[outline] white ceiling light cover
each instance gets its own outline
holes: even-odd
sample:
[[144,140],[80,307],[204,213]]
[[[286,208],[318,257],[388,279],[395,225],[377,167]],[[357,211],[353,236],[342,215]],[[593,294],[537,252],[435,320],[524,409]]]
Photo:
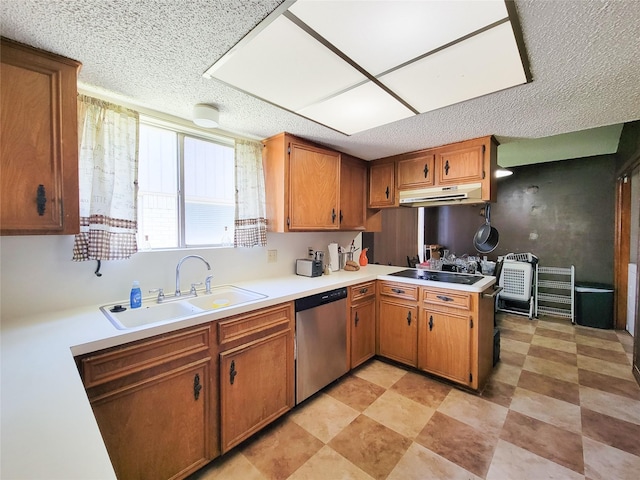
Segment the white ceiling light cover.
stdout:
[[276,12],[228,52],[205,73],[205,77],[214,77],[238,89],[349,135],[415,115],[524,83],[527,78],[504,0],[471,0],[449,1],[415,0],[300,0],[281,5],[283,13]]
[[209,74],[230,85],[293,111],[325,98],[365,80],[364,76],[339,57],[334,54],[287,19],[281,16],[245,45],[237,50],[219,66],[215,65]]
[[367,83],[347,91],[335,97],[300,110],[297,113],[349,135],[385,124],[413,116],[415,114],[373,82]]
[[383,83],[422,113],[498,91],[506,88],[525,83],[526,79],[511,25],[507,23],[502,24],[393,72],[380,78]]
[[298,0],[289,10],[370,73],[377,75],[504,18],[508,16],[504,1],[390,1]]

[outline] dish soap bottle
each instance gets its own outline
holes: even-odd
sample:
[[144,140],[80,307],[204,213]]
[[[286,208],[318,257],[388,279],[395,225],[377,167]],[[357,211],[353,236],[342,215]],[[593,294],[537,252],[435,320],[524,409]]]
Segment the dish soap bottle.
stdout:
[[130,307],[133,309],[141,307],[142,302],[141,291],[139,281],[135,280],[133,283],[130,295]]

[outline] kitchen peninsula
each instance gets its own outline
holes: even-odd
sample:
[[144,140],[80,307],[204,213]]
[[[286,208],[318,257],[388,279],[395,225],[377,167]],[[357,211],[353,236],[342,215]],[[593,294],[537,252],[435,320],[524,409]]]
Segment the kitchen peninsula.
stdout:
[[[126,330],[117,330],[94,305],[29,317],[4,320],[2,341],[3,363],[13,366],[3,371],[3,433],[13,440],[3,454],[3,474],[10,478],[116,478],[78,371],[74,357],[232,316],[293,301],[297,298],[340,287],[375,281],[379,284],[395,283],[427,292],[434,289],[433,282],[419,281],[420,285],[388,276],[402,268],[370,265],[357,272],[339,271],[327,276],[309,278],[292,275],[264,280],[237,282],[237,286],[259,292],[268,297],[261,300],[188,318],[172,323],[158,324]],[[495,277],[487,277],[472,286],[446,284],[447,290],[480,298],[482,292],[489,292],[495,281]],[[474,328],[481,332],[490,323],[489,336],[493,330],[493,314],[490,319],[475,319]],[[424,325],[411,322],[417,328],[429,328],[429,319],[423,315]],[[460,307],[447,307],[450,315],[459,316]],[[384,287],[378,289],[378,303],[382,301]],[[436,307],[434,313],[440,315],[443,310]],[[427,358],[427,370],[432,367]]]

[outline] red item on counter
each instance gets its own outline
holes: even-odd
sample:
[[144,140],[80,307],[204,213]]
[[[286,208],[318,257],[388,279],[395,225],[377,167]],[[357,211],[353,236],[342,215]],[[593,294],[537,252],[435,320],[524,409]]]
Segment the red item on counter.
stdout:
[[360,266],[364,266],[368,265],[368,258],[366,254],[366,253],[368,250],[368,248],[364,248],[361,253],[359,258],[359,262]]

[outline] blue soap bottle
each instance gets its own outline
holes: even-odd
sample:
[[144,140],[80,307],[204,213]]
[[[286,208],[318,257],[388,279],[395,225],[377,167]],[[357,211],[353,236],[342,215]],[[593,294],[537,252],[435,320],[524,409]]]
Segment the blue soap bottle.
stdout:
[[141,288],[140,290],[139,281],[135,280],[133,283],[130,295],[130,307],[133,309],[141,307],[142,303]]

